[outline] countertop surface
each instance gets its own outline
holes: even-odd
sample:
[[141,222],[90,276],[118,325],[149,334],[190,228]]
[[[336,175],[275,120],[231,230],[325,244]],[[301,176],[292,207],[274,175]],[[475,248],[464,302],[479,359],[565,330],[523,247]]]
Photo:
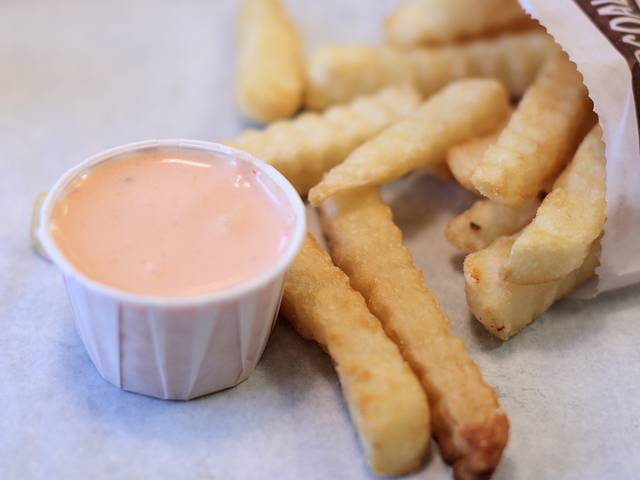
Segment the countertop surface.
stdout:
[[[191,138],[209,140],[229,138],[246,128],[232,107],[235,1],[97,0],[24,1],[11,0],[0,2],[0,383],[0,479],[123,479],[162,478],[225,479],[276,478],[286,479],[371,478],[328,357],[317,346],[300,338],[283,320],[278,323],[256,372],[239,387],[189,402],[169,402],[123,392],[104,381],[92,365],[75,330],[62,280],[54,267],[34,254],[28,236],[32,204],[38,192],[46,191],[65,170],[106,147],[149,138]],[[487,334],[470,316],[464,300],[461,257],[445,242],[443,230],[449,218],[469,205],[473,198],[455,185],[413,174],[384,191],[429,286],[438,293],[454,327],[496,390],[511,422],[511,438],[495,479],[636,479],[640,468],[637,446],[640,440],[640,286],[603,294],[593,301],[565,300],[505,345]],[[393,7],[393,1],[360,0],[319,2],[292,0],[290,4],[310,48],[324,42],[364,41],[379,38],[383,13]],[[448,479],[452,475],[435,448],[425,467],[410,478]]]

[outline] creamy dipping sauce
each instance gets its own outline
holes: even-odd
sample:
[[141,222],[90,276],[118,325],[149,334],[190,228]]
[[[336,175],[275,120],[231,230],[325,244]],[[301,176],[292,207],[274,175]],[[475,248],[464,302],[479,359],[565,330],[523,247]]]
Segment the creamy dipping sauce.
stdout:
[[172,297],[205,294],[234,286],[263,274],[275,266],[289,245],[294,231],[294,213],[283,192],[274,181],[247,162],[193,149],[158,148],[139,151],[108,160],[92,168],[75,180],[55,203],[50,228],[55,242],[65,257],[79,270],[94,281],[133,293]]

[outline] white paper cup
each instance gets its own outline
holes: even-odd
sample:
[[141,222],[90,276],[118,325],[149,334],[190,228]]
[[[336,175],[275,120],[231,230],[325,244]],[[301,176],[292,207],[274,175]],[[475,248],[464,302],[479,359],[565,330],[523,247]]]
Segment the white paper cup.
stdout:
[[[42,206],[38,236],[46,253],[62,273],[74,313],[77,330],[95,367],[106,380],[125,390],[165,399],[190,399],[236,385],[246,379],[255,367],[264,349],[275,320],[280,303],[286,271],[298,252],[306,231],[304,206],[298,194],[288,181],[272,167],[243,152],[219,144],[187,140],[152,140],[121,146],[92,156],[62,176],[47,196]],[[50,232],[51,216],[55,203],[77,177],[99,163],[130,152],[157,147],[188,148],[248,162],[272,180],[283,192],[295,217],[293,234],[287,250],[272,269],[241,285],[202,296],[169,298],[134,294],[101,284],[85,276],[68,261],[58,248]]]

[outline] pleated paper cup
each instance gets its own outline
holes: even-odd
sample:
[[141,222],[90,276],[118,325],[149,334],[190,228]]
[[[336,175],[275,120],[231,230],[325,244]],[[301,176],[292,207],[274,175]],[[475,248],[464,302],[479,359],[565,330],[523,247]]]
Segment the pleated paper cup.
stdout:
[[[306,229],[304,205],[296,191],[282,175],[273,168],[243,152],[218,144],[186,140],[153,140],[118,147],[93,156],[64,174],[47,196],[42,207],[38,237],[47,255],[61,271],[74,313],[76,328],[91,359],[98,371],[107,381],[124,390],[165,399],[190,399],[234,386],[246,379],[254,369],[263,352],[277,315],[287,269],[300,249]],[[193,149],[249,163],[273,181],[283,192],[295,217],[292,238],[286,251],[272,269],[241,285],[202,296],[169,298],[134,294],[104,285],[88,278],[72,265],[59,250],[49,230],[54,205],[74,180],[94,166],[117,156],[139,150],[164,147]]]

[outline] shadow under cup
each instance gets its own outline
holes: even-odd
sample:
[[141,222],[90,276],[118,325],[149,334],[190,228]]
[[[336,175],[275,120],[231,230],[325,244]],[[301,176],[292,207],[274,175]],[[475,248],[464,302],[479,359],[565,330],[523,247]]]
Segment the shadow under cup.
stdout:
[[[189,140],[153,140],[126,145],[103,152],[88,159],[62,176],[48,195],[42,206],[38,236],[47,254],[62,273],[73,310],[77,330],[94,365],[106,380],[124,390],[165,399],[190,399],[234,386],[246,379],[254,369],[265,347],[277,315],[287,269],[299,251],[306,231],[305,210],[299,195],[287,180],[271,166],[257,160],[248,154],[223,145]],[[74,180],[97,164],[129,153],[150,149],[187,149],[251,163],[253,167],[269,177],[284,195],[295,217],[291,240],[283,254],[271,269],[240,285],[201,296],[187,297],[162,297],[133,294],[91,280],[75,268],[58,249],[49,229],[54,205]]]

